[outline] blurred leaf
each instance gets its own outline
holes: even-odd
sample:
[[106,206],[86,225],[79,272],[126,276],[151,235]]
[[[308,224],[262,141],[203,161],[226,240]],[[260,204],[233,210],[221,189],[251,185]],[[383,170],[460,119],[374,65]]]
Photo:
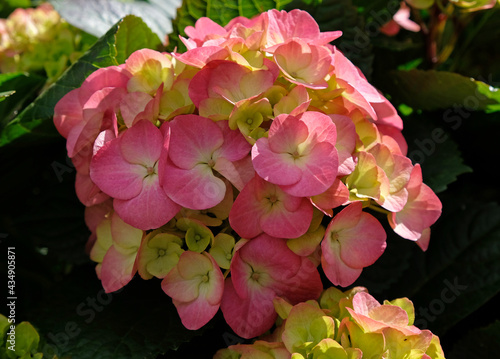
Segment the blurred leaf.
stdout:
[[394,71],[390,73],[383,85],[383,90],[389,93],[397,101],[405,104],[415,109],[427,110],[429,111],[454,107],[458,106],[465,107],[468,111],[477,110],[483,110],[487,112],[491,112],[500,111],[500,90],[483,82],[472,79],[455,73],[431,70],[427,71],[414,69],[409,71]]
[[459,341],[457,341],[452,350],[447,353],[446,357],[449,359],[459,359],[482,358],[493,358],[497,357],[500,350],[500,321],[497,320],[489,326],[473,330],[468,333]]
[[126,2],[115,0],[50,0],[55,9],[60,13],[62,17],[72,25],[98,37],[103,36],[111,26],[127,15],[134,15],[143,19],[155,34],[162,40],[172,31],[171,20],[175,14],[175,10],[181,5],[181,0],[168,0],[138,1]]
[[217,23],[223,26],[227,24],[230,20],[238,16],[243,16],[249,18],[271,9],[275,8],[280,10],[292,0],[258,0],[250,1],[228,0],[215,0],[211,1],[201,0],[184,0],[181,7],[177,10],[177,15],[172,22],[173,27],[173,31],[169,36],[169,50],[173,50],[176,47],[181,51],[186,48],[179,39],[178,35],[186,36],[184,30],[186,26],[194,26],[196,20],[202,17],[208,17]]
[[65,281],[53,288],[53,294],[38,303],[38,307],[32,309],[32,314],[38,318],[37,323],[41,334],[46,340],[44,354],[56,354],[60,357],[69,356],[75,359],[101,359],[105,358],[122,359],[154,359],[160,354],[177,349],[181,343],[191,340],[202,333],[205,329],[194,331],[184,328],[170,299],[161,289],[161,282],[156,279],[145,281],[136,277],[123,289],[113,293],[106,294],[96,276],[92,266],[86,266],[68,276]]
[[[136,17],[131,15],[119,21],[102,37],[52,85],[3,129],[0,138],[0,147],[5,145],[17,139],[28,141],[41,140],[48,138],[60,137],[52,123],[52,119],[55,105],[65,94],[74,89],[80,87],[84,80],[93,72],[99,68],[116,65],[135,49],[151,46],[156,49],[160,42],[156,35],[152,34],[145,23]],[[149,33],[151,36],[143,37]]]
[[[358,13],[358,9],[353,4],[353,0],[324,0],[320,3],[316,5],[307,5],[303,0],[294,0],[287,8],[288,11],[294,8],[299,8],[309,12],[318,23],[321,31],[342,31],[343,35],[338,39],[333,42],[355,65],[359,67],[365,76],[370,79],[372,71],[372,65],[373,59],[371,39],[373,35],[365,30],[365,20],[362,14]],[[378,27],[376,29],[378,34]]]
[[17,112],[21,110],[26,101],[35,96],[38,90],[42,87],[46,80],[45,78],[33,74],[23,73],[10,73],[0,74],[0,130],[14,117]]
[[460,208],[447,207],[439,225],[433,233],[431,239],[432,251],[426,252],[424,268],[425,272],[420,283],[414,283],[414,289],[411,298],[414,302],[417,309],[417,316],[439,335],[443,333],[455,324],[472,313],[500,291],[500,207],[497,203],[465,205]]
[[0,18],[7,18],[11,12],[17,8],[25,8],[31,6],[31,0],[2,0],[0,3]]
[[471,168],[463,163],[463,160],[457,144],[449,133],[445,131],[444,126],[437,124],[430,113],[413,113],[412,115],[404,118],[404,125],[403,134],[408,144],[408,157],[415,163],[420,163],[424,182],[437,193],[444,191],[448,185],[456,181],[458,176],[465,173],[472,172]]
[[365,17],[367,24],[373,23],[373,26],[381,27],[386,23],[392,20],[393,15],[398,11],[400,7],[400,3],[398,1],[374,0],[369,2],[364,0],[353,0],[353,5],[357,6],[359,12]]

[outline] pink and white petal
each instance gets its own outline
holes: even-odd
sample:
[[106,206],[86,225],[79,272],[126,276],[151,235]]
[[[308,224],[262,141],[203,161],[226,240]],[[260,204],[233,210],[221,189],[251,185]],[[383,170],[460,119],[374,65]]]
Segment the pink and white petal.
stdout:
[[328,189],[336,179],[338,171],[338,160],[337,151],[333,145],[327,142],[320,142],[315,145],[310,153],[301,158],[298,166],[302,171],[302,175],[299,181],[290,185],[280,186],[284,191],[294,196],[301,197],[308,197],[320,194]]
[[416,242],[419,247],[420,247],[423,252],[427,251],[429,244],[430,240],[430,236],[431,232],[430,228],[427,228],[422,231],[422,234],[420,238],[418,238]]
[[372,296],[369,293],[359,292],[363,294],[356,293],[353,299],[353,304],[352,302],[354,312],[355,312],[361,315],[369,316],[370,311],[377,308],[382,305]]
[[353,104],[365,113],[369,115],[375,122],[378,117],[370,102],[354,87],[345,81],[340,78],[336,80],[340,88],[344,89],[342,96],[347,100]]
[[252,161],[255,171],[265,180],[278,185],[288,185],[297,183],[302,178],[302,171],[296,164],[292,154],[290,153],[281,153],[272,151],[270,147],[269,140],[266,138],[259,138],[252,148]]
[[142,190],[144,177],[147,173],[146,169],[140,165],[131,164],[122,157],[120,146],[120,139],[118,138],[106,143],[93,157],[90,166],[90,176],[93,182],[105,193],[112,197],[125,200],[136,197]]
[[123,200],[115,198],[113,203],[115,210],[122,219],[127,223],[137,228],[144,230],[155,229],[160,227],[165,224],[176,215],[181,208],[178,204],[172,201],[165,193],[159,184],[158,176],[153,175],[145,178],[142,190],[138,195],[130,199]]
[[162,68],[169,68],[173,66],[169,58],[164,54],[154,50],[145,48],[136,51],[131,54],[125,62],[125,67],[130,73],[135,74],[139,72],[143,69],[144,64],[153,59],[160,63]]
[[219,157],[216,162],[213,168],[215,170],[219,173],[225,178],[240,191],[242,190],[245,185],[245,181],[241,174],[232,162],[223,157]]
[[211,168],[206,164],[199,164],[189,170],[179,168],[169,163],[166,167],[162,185],[165,192],[172,200],[182,206],[190,209],[201,210],[210,208],[215,206],[223,200],[226,191],[226,187],[223,181],[214,175]]
[[372,103],[372,106],[377,114],[377,126],[380,124],[392,127],[401,131],[403,128],[403,122],[397,111],[394,106],[390,102],[390,101],[383,97],[383,102],[376,103]]
[[297,210],[293,212],[290,212],[285,209],[284,205],[274,205],[270,211],[261,215],[260,222],[260,226],[264,232],[272,236],[280,238],[296,238],[306,233],[310,225],[313,214],[313,207],[307,198],[303,198],[301,204]]
[[273,299],[276,295],[272,289],[263,287],[259,290],[250,291],[248,297],[244,298],[239,297],[234,289],[231,278],[227,278],[225,282],[224,294],[221,303],[221,309],[226,321],[236,334],[244,338],[250,339],[260,335],[267,331],[273,326],[277,316],[273,303]]
[[224,140],[222,132],[216,123],[209,119],[198,115],[180,115],[170,122],[170,128],[171,132],[170,136],[169,155],[172,162],[178,167],[184,169],[193,169],[199,162],[207,163],[211,158],[213,152],[223,145]]
[[308,133],[308,137],[307,141],[310,143],[319,142],[327,142],[335,146],[337,138],[337,131],[335,125],[330,117],[322,113],[314,111],[308,111],[300,115],[299,120],[307,125]]
[[130,282],[137,271],[136,261],[137,253],[129,254],[124,254],[119,251],[113,246],[111,246],[104,257],[100,272],[102,284],[106,293],[110,293],[118,290]]
[[353,121],[349,117],[341,115],[334,115],[329,115],[336,127],[337,133],[337,140],[335,144],[338,152],[339,159],[339,163],[341,164],[348,159],[351,158],[356,146],[356,141],[358,137]]
[[137,123],[133,126],[125,131],[121,137],[120,147],[123,158],[128,162],[132,164],[139,164],[148,167],[153,167],[160,157],[164,140],[161,131],[149,121],[143,120]]

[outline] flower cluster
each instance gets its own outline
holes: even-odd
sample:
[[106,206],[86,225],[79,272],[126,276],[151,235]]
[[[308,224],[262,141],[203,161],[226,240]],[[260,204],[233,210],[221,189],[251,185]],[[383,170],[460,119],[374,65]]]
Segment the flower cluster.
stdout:
[[405,297],[390,301],[385,301],[382,305],[362,287],[356,287],[344,293],[333,287],[323,291],[318,301],[312,300],[293,305],[281,297],[274,298],[274,305],[279,317],[276,323],[276,329],[271,333],[257,340],[252,344],[237,344],[217,352],[213,359],[249,359],[253,358],[294,359],[330,359],[399,358],[445,359],[439,339],[428,330],[421,330],[413,325],[415,317],[413,303]]
[[422,181],[421,169],[406,157],[407,146],[401,133],[402,121],[391,104],[338,49],[328,43],[342,35],[338,31],[322,33],[310,14],[296,9],[290,12],[271,10],[251,19],[239,17],[223,27],[206,18],[199,19],[194,27],[186,27],[186,53],[162,53],[147,49],[136,51],[121,65],[98,69],[81,86],[65,95],[56,106],[54,124],[67,141],[67,151],[76,168],[76,191],[81,202],[87,206],[86,219],[92,234],[89,245],[91,259],[98,263],[96,270],[107,293],[120,289],[138,273],[144,279],[161,278],[163,291],[171,297],[186,328],[195,329],[207,323],[220,308],[226,320],[238,335],[251,339],[271,328],[277,318],[272,299],[281,296],[293,304],[317,298],[323,290],[318,265],[334,285],[349,286],[359,277],[363,268],[372,265],[386,249],[386,234],[379,220],[367,211],[384,212],[395,232],[427,249],[431,226],[442,212],[438,197]]
[[49,80],[55,80],[68,66],[69,62],[76,60],[84,50],[85,45],[81,42],[81,32],[64,21],[49,3],[43,3],[35,8],[16,8],[7,19],[0,19],[0,72],[31,72],[44,71]]

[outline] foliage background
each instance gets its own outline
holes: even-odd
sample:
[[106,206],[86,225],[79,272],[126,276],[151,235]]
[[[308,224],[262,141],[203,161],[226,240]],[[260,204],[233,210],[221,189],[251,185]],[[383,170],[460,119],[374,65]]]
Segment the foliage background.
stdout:
[[[500,287],[500,192],[497,177],[498,135],[500,131],[500,64],[500,7],[450,17],[435,35],[402,31],[392,38],[381,33],[380,28],[400,6],[398,1],[366,0],[280,1],[186,0],[181,4],[171,0],[128,1],[124,2],[96,0],[92,8],[84,0],[54,0],[53,4],[69,22],[99,39],[56,83],[39,95],[45,79],[39,74],[0,74],[0,224],[2,292],[6,296],[7,247],[16,247],[16,321],[30,321],[43,337],[38,351],[70,358],[199,358],[200,347],[209,359],[218,349],[241,341],[225,323],[220,312],[205,328],[194,332],[184,329],[169,298],[162,292],[158,280],[134,280],[118,293],[105,295],[84,247],[89,234],[84,222],[84,207],[79,203],[74,191],[75,171],[65,152],[65,141],[56,131],[51,120],[55,103],[68,91],[79,86],[90,73],[100,67],[122,63],[129,54],[142,47],[171,51],[176,46],[182,47],[176,35],[202,15],[224,24],[239,14],[248,17],[271,8],[287,9],[300,8],[308,10],[324,30],[342,30],[345,34],[335,43],[398,108],[406,126],[403,132],[409,145],[409,158],[422,164],[424,181],[437,192],[443,204],[443,215],[432,228],[431,245],[424,254],[415,244],[393,235],[388,227],[388,248],[379,261],[365,270],[355,285],[364,285],[379,300],[408,296],[416,305],[417,323],[439,334],[447,359],[498,357],[500,338],[500,322],[495,310],[498,304]],[[5,18],[15,7],[37,5],[27,0],[1,0],[0,15]],[[444,61],[433,63],[428,50],[433,40],[442,51],[452,51]],[[440,9],[419,12],[423,22],[430,24]],[[171,42],[166,50],[162,44],[167,33]],[[127,13],[136,14],[120,20]]]

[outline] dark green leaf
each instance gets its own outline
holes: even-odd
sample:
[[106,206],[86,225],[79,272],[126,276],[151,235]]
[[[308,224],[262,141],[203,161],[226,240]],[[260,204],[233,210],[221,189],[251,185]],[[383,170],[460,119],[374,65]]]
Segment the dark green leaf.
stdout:
[[[102,37],[52,85],[11,122],[4,128],[0,138],[0,147],[29,134],[29,141],[42,140],[59,136],[52,122],[52,118],[55,105],[65,94],[81,85],[87,76],[99,68],[116,65],[135,49],[152,46],[156,48],[159,43],[158,39],[141,20],[134,16],[129,15],[116,24]],[[152,34],[148,38],[141,35]]]
[[427,71],[414,69],[409,71],[392,71],[383,84],[383,90],[391,94],[396,101],[403,103],[415,109],[427,110],[431,111],[439,109],[455,108],[456,107],[464,108],[469,111],[483,110],[487,112],[494,112],[500,110],[500,90],[483,82],[472,79],[455,73],[431,70]]
[[424,182],[432,188],[437,193],[444,191],[448,185],[456,181],[457,177],[461,174],[467,173],[473,171],[470,167],[464,164],[461,154],[456,143],[449,132],[445,131],[446,123],[438,123],[432,120],[433,118],[431,114],[425,113],[419,114],[415,113],[408,117],[405,116],[403,134],[408,144],[408,157],[415,163],[421,163]]
[[70,356],[75,359],[153,359],[169,350],[177,349],[181,343],[188,341],[201,334],[203,330],[191,331],[184,328],[170,299],[161,289],[161,282],[156,279],[145,281],[137,277],[119,292],[106,294],[95,274],[92,266],[86,266],[68,276],[66,280],[53,289],[54,294],[40,302],[38,308],[33,308],[32,314],[38,318],[39,333],[47,340],[41,347],[44,354],[57,353],[59,357]]
[[83,30],[95,36],[99,37],[103,36],[110,27],[126,15],[134,15],[143,19],[155,34],[163,40],[172,31],[171,20],[175,14],[175,10],[180,6],[181,0],[163,0],[161,4],[157,1],[129,1],[125,2],[116,0],[95,0],[91,1],[83,0],[50,0],[51,3],[64,19],[74,26]]
[[497,320],[489,326],[482,328],[473,330],[460,340],[446,356],[449,359],[459,359],[482,358],[493,358],[497,357],[500,350],[500,321]]

